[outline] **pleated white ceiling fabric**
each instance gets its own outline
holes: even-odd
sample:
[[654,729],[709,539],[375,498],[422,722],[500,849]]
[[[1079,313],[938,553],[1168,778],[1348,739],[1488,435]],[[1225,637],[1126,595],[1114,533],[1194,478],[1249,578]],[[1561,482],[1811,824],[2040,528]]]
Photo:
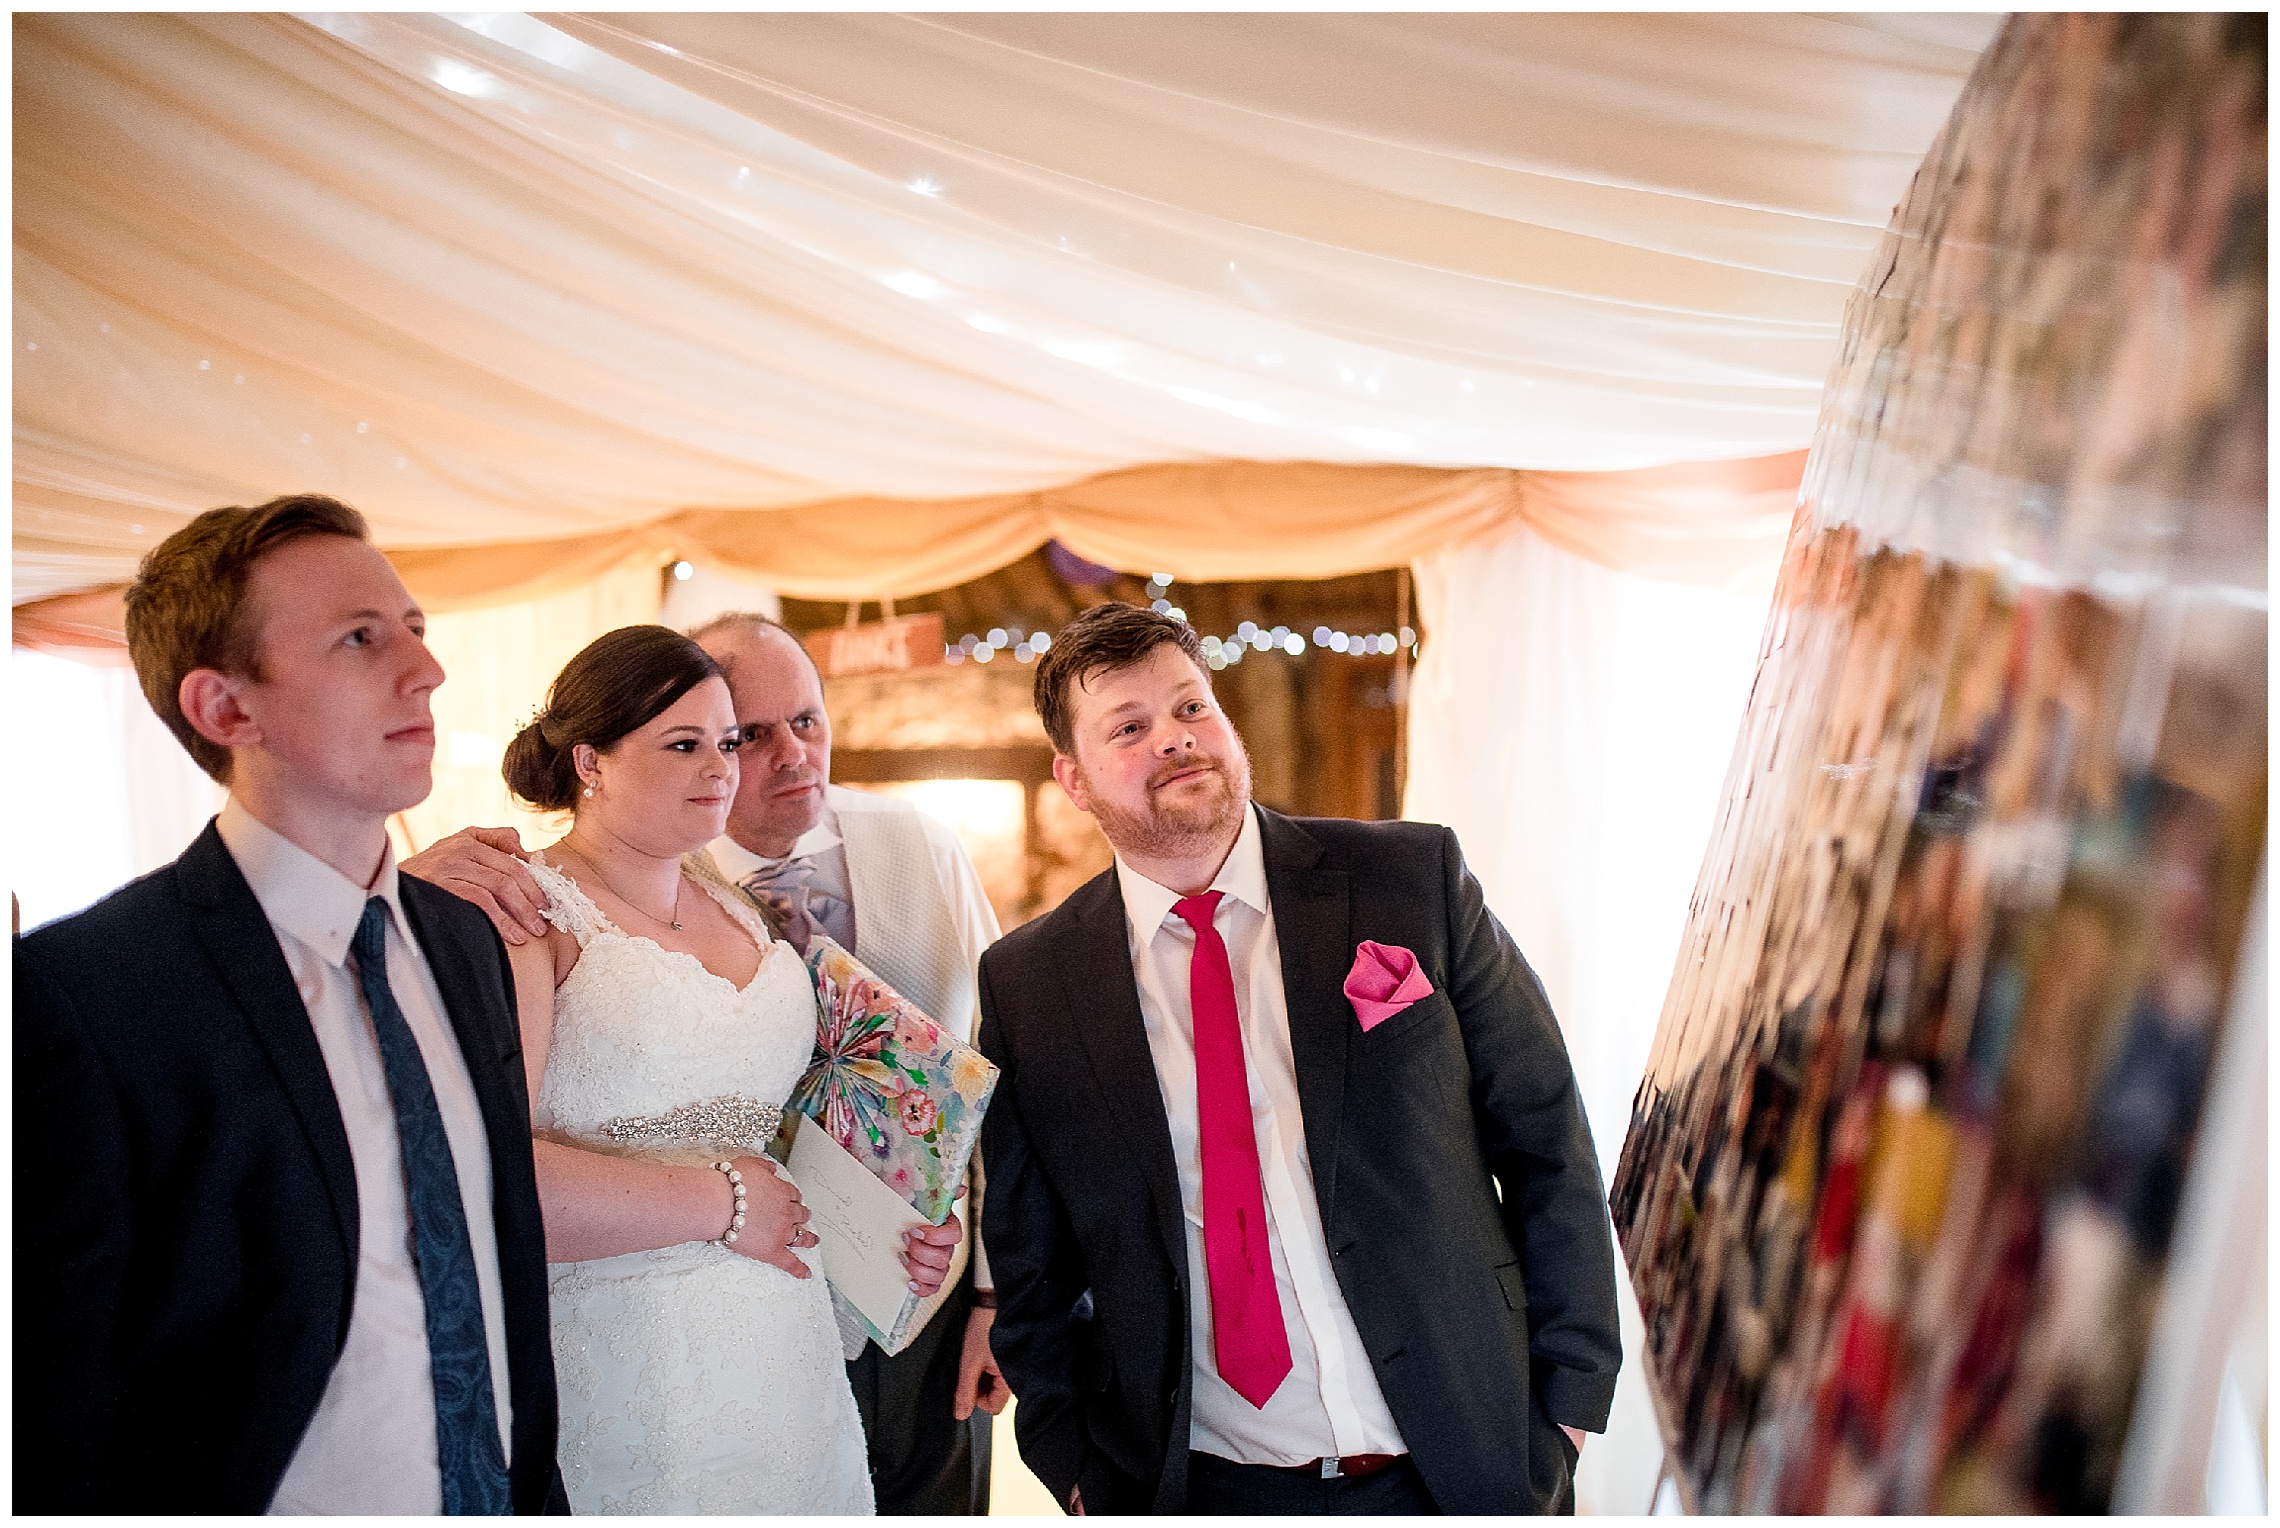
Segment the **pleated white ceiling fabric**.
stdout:
[[209,505],[319,488],[363,507],[384,546],[442,547],[594,534],[689,509],[774,507],[854,495],[929,498],[1028,490],[1141,463],[1241,459],[1592,471],[1760,455],[1806,445],[1847,295],[1997,18],[1976,16],[852,15],[527,16],[23,15],[14,19],[15,600],[122,579],[154,538]]

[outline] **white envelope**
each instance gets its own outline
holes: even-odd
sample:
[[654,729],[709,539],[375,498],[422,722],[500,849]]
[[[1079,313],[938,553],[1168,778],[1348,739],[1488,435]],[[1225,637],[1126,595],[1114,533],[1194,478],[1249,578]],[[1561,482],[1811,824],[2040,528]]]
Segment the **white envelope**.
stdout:
[[823,1271],[830,1284],[882,1331],[892,1331],[911,1297],[909,1272],[903,1261],[905,1232],[926,1222],[916,1209],[886,1185],[820,1126],[800,1117],[786,1164],[812,1216],[808,1227],[818,1238]]

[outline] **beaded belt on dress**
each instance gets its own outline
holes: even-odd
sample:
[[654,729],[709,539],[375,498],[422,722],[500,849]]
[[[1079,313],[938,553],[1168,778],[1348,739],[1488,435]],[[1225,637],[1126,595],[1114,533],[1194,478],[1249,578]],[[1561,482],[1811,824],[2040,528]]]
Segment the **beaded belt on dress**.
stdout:
[[657,1116],[624,1116],[609,1120],[600,1127],[603,1134],[620,1143],[668,1141],[711,1142],[760,1148],[775,1136],[781,1123],[781,1105],[764,1103],[739,1093],[684,1105]]

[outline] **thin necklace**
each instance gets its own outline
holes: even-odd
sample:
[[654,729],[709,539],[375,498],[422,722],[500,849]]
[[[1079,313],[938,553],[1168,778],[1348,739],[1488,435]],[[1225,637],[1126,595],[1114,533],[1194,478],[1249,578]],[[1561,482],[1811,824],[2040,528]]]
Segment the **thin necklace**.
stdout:
[[[683,924],[677,917],[682,886],[682,879],[677,872],[672,913],[677,916],[662,918],[648,913],[619,890],[590,858],[574,847],[567,850],[578,858],[606,888],[624,904],[651,921],[669,926],[675,932],[683,931]],[[559,850],[568,847],[559,842],[555,847]]]

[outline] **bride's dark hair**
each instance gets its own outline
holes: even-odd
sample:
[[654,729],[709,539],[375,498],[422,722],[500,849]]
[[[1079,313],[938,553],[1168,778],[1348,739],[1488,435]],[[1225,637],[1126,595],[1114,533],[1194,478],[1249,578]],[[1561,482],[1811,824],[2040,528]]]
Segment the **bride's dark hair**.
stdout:
[[602,750],[654,719],[702,681],[723,676],[720,666],[699,645],[674,630],[656,624],[621,627],[598,638],[569,660],[550,688],[544,709],[510,741],[502,761],[503,777],[513,794],[541,810],[569,810],[578,800],[579,780],[571,754],[580,742]]

